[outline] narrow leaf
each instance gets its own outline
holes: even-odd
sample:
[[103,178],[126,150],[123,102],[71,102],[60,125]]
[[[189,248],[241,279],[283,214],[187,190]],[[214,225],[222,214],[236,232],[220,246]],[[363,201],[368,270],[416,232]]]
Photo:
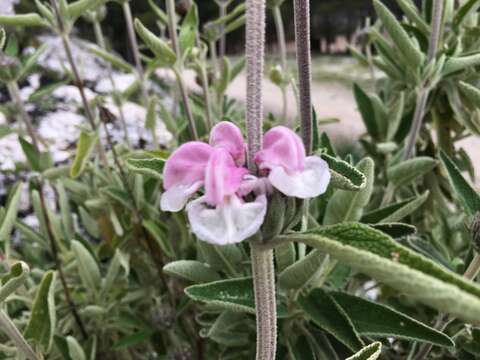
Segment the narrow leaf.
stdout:
[[377,360],[379,357],[381,353],[381,348],[382,344],[380,342],[376,342],[367,346],[357,353],[350,357],[345,360]]
[[178,260],[170,263],[164,266],[163,270],[166,274],[189,281],[195,283],[206,283],[216,281],[221,279],[218,273],[202,262],[190,260]]
[[70,172],[71,177],[75,178],[81,175],[85,168],[88,162],[90,156],[92,152],[97,141],[97,136],[95,133],[91,133],[84,131],[82,131],[79,138],[76,153],[75,159],[72,165]]

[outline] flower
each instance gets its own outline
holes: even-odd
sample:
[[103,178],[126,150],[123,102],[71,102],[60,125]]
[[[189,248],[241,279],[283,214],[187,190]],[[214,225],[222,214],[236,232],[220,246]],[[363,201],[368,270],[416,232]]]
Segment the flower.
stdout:
[[330,181],[331,176],[328,165],[324,160],[317,156],[306,156],[305,148],[300,137],[291,130],[282,126],[271,128],[264,136],[263,147],[255,156],[255,161],[261,171],[267,171],[269,180],[271,185],[286,196],[294,197],[302,199],[313,198],[323,194],[326,190]]
[[[218,245],[224,245],[238,243],[254,235],[262,226],[267,210],[267,194],[271,194],[274,188],[288,196],[304,199],[315,197],[325,192],[331,179],[327,163],[318,156],[306,156],[304,145],[299,137],[291,130],[281,126],[273,128],[265,134],[263,149],[254,156],[261,174],[269,176],[258,178],[250,173],[245,167],[246,144],[239,128],[228,122],[220,122],[212,130],[208,144],[196,141],[185,143],[176,150],[167,161],[164,170],[164,192],[161,198],[161,210],[176,212],[186,207],[188,217],[193,233],[201,240]],[[199,198],[189,202],[190,198],[203,188],[204,192]]]
[[[164,171],[164,187],[166,191],[162,195],[160,208],[164,211],[180,212],[186,204],[188,217],[192,230],[201,240],[218,245],[226,245],[240,242],[253,235],[260,229],[266,213],[267,205],[266,195],[261,193],[256,196],[254,201],[246,202],[244,198],[248,194],[240,191],[244,181],[250,181],[251,175],[247,177],[248,171],[244,166],[246,145],[240,130],[230,122],[221,122],[212,129],[210,140],[210,145],[202,142],[188,142],[179,147],[167,161]],[[205,191],[203,196],[188,203],[189,199],[203,187]]]

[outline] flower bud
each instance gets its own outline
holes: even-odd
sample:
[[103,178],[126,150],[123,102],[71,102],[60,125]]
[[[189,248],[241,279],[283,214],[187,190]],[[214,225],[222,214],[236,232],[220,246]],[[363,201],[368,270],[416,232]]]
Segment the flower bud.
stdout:
[[282,87],[286,84],[285,78],[282,67],[279,65],[275,65],[277,66],[272,67],[269,74],[270,80],[276,85],[280,87]]
[[470,228],[471,234],[472,234],[473,244],[474,247],[477,252],[480,252],[480,212],[477,212],[474,218]]
[[16,80],[21,68],[20,62],[15,58],[0,53],[0,81],[7,83]]
[[269,202],[266,216],[262,227],[262,231],[263,241],[268,241],[281,234],[284,227],[285,220],[286,198],[282,194],[278,192],[274,192]]

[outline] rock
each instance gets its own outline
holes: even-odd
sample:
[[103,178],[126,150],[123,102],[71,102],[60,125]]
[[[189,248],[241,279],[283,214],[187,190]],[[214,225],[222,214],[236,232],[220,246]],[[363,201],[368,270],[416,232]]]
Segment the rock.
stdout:
[[[135,81],[138,77],[134,74],[113,73],[112,75],[113,81],[115,85],[116,90],[122,92],[126,91]],[[96,86],[95,89],[98,93],[109,93],[113,92],[112,82],[109,77],[100,79]]]
[[[88,50],[92,45],[90,42],[81,40],[73,36],[71,38],[71,50],[81,76],[86,81],[95,82],[108,76],[108,64],[104,61],[94,55]],[[42,35],[38,37],[40,43],[48,45],[46,49],[40,56],[38,60],[39,65],[57,74],[65,75],[65,68],[70,70],[70,66],[67,59],[61,39],[57,36],[53,35]]]
[[0,14],[3,15],[15,15],[15,11],[14,6],[19,3],[20,0],[1,0],[0,3]]

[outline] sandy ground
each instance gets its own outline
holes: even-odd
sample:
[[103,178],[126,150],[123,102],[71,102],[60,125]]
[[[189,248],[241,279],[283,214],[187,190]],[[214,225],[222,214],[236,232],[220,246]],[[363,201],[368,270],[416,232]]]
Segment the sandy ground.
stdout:
[[[328,125],[324,125],[323,130],[327,132],[336,143],[346,139],[350,140],[357,139],[365,130],[363,123],[357,110],[352,91],[349,87],[342,83],[331,81],[315,82],[312,87],[312,100],[319,118],[338,118],[340,122]],[[282,110],[282,97],[280,89],[270,82],[266,78],[263,83],[265,112],[280,115]],[[460,146],[464,147],[472,158],[475,164],[477,178],[476,183],[480,190],[480,139],[475,139],[471,138],[461,142]],[[228,90],[228,95],[240,101],[245,101],[245,97],[246,79],[244,74],[240,74],[230,86]],[[289,90],[288,99],[288,115],[293,118],[296,114],[297,108],[293,92]]]

